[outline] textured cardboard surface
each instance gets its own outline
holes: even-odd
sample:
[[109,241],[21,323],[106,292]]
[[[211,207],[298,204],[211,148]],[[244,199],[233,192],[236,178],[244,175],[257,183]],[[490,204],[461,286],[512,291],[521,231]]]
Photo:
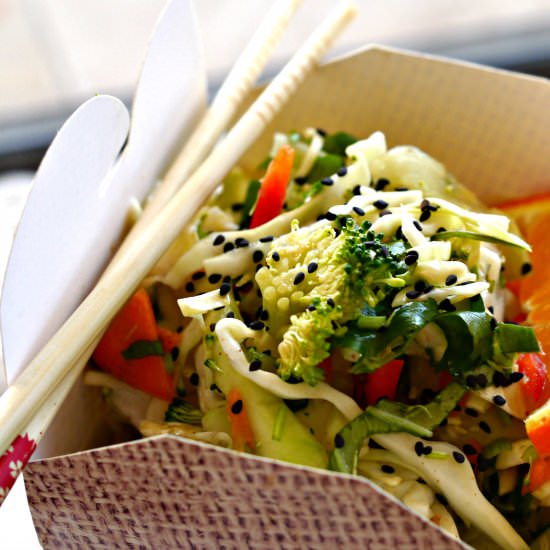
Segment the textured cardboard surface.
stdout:
[[[170,438],[161,438],[32,463],[25,477],[36,528],[45,548],[336,548],[460,548],[459,544],[363,480],[262,460]],[[414,144],[443,162],[459,178],[488,202],[534,193],[550,187],[550,84],[546,81],[380,48],[371,48],[314,72],[247,154],[245,161],[253,167],[266,154],[274,131],[316,126],[332,131],[345,130],[363,138],[376,130],[385,131],[389,145]]]
[[167,436],[135,442],[29,464],[26,484],[36,529],[45,549],[116,548],[174,549],[179,548],[253,548],[269,550],[277,548],[343,548],[458,549],[464,547],[365,481],[273,462]]

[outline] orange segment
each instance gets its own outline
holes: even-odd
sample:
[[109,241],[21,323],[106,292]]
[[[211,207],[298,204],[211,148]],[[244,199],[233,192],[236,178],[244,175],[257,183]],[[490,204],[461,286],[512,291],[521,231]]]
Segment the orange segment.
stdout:
[[548,235],[550,228],[550,211],[543,214],[539,214],[527,230],[527,240],[531,245],[533,249],[532,256],[532,272],[523,279],[520,288],[520,300],[525,303],[529,302],[529,306],[532,310],[537,304],[535,297],[535,293],[540,294],[550,288],[550,249]]
[[525,235],[528,229],[533,223],[539,215],[547,214],[550,210],[550,193],[543,193],[526,198],[518,199],[503,203],[498,206],[505,214],[516,222],[521,232]]

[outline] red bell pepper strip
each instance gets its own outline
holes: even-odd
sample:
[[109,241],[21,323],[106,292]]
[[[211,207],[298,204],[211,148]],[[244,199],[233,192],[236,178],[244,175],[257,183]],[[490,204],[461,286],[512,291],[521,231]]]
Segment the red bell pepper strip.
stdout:
[[227,398],[227,405],[226,409],[231,427],[231,433],[233,441],[233,448],[241,451],[245,451],[245,443],[251,451],[255,449],[255,442],[253,434],[242,397],[238,389],[234,388],[229,391]]
[[294,149],[288,145],[284,144],[278,151],[276,155],[269,165],[258,193],[258,199],[251,219],[250,228],[258,227],[269,221],[279,215],[283,206],[287,187],[290,177],[294,156]]
[[402,359],[394,359],[373,372],[366,375],[365,388],[365,392],[366,400],[368,405],[375,405],[378,400],[384,397],[393,400],[396,396],[397,386],[404,363]]
[[550,457],[545,457],[541,458],[537,458],[531,465],[528,476],[529,482],[527,485],[522,488],[522,493],[525,494],[536,490],[550,480]]
[[527,433],[539,456],[550,456],[550,400],[546,404],[532,413],[528,417],[525,421],[525,425]]
[[145,289],[140,288],[130,299],[114,318],[104,334],[92,356],[93,361],[102,369],[131,386],[164,400],[171,401],[175,394],[173,379],[167,371],[165,365],[164,357],[160,355],[148,355],[144,357],[133,359],[124,358],[123,354],[131,345],[139,341],[158,342],[159,334],[150,298]]
[[162,327],[158,325],[158,335],[161,342],[163,348],[166,353],[171,353],[173,349],[179,347],[181,340],[181,334]]
[[519,371],[524,375],[521,381],[521,387],[524,398],[526,402],[526,409],[531,412],[544,404],[548,398],[549,384],[547,368],[539,353],[527,353],[525,354],[520,354],[517,362]]

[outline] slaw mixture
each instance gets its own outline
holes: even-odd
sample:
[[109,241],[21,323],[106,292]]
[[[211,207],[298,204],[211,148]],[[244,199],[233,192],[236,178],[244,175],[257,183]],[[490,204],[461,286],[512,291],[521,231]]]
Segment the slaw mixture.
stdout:
[[302,133],[276,134],[270,155],[253,176],[235,168],[112,323],[95,352],[85,381],[104,388],[105,397],[144,435],[170,433],[266,457],[366,477],[451,534],[479,548],[527,548],[529,543],[548,548],[550,517],[550,472],[525,431],[524,418],[548,400],[548,376],[532,329],[513,323],[521,307],[505,284],[529,272],[529,248],[505,216],[487,210],[472,193],[457,183],[441,164],[412,146],[388,148],[380,131],[361,141],[343,132],[330,135],[311,127]]

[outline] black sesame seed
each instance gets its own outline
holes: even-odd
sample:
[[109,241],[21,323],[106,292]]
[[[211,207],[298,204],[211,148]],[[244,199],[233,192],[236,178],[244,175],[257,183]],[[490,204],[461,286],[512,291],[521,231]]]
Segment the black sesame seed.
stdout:
[[501,372],[497,371],[493,374],[493,385],[496,387],[506,386],[507,381],[506,377]]
[[358,216],[363,216],[365,215],[365,211],[361,208],[357,206],[355,206],[354,205],[353,210]]
[[300,186],[305,184],[306,182],[307,184],[308,178],[306,177],[302,176],[300,177],[296,177],[294,180],[295,183]]
[[266,321],[269,319],[269,313],[267,310],[263,310],[263,308],[260,312],[259,317],[261,320]]
[[356,195],[361,195],[361,187],[360,185],[356,185],[353,189],[352,191],[353,195],[358,196]]
[[333,221],[337,219],[337,215],[331,212],[327,212],[325,215],[325,218],[329,221]]
[[308,264],[307,270],[309,274],[313,273],[314,272],[318,269],[318,265],[316,262],[312,262]]
[[379,199],[380,200],[376,200],[373,204],[374,207],[380,210],[384,210],[388,207],[388,203],[386,201]]
[[519,372],[514,372],[510,374],[509,380],[513,383],[520,381],[523,377],[524,375],[523,373],[518,371]]
[[415,299],[419,297],[421,295],[421,291],[415,290],[411,290],[406,292],[406,297],[410,299]]
[[316,132],[322,137],[326,137],[327,133],[324,129],[318,128],[316,128]]
[[265,325],[262,321],[258,320],[254,320],[249,324],[249,328],[253,330],[262,330],[265,326]]
[[446,506],[449,504],[447,499],[444,495],[440,493],[436,493],[435,496],[438,501],[443,505]]
[[218,234],[213,241],[213,245],[217,246],[222,244],[225,240],[225,236],[221,234]]
[[477,383],[477,377],[474,375],[471,374],[466,377],[466,385],[469,387],[475,387]]
[[429,208],[430,204],[430,202],[426,199],[422,200],[420,207],[421,210],[425,210]]
[[524,276],[532,271],[532,266],[528,261],[521,266],[521,272]]
[[414,449],[417,456],[422,456],[424,448],[424,446],[423,442],[419,441],[417,442],[416,443]]
[[297,285],[304,281],[305,277],[305,274],[302,272],[298,272],[295,277],[293,283],[295,285]]
[[177,347],[172,348],[170,352],[171,358],[174,362],[175,361],[178,359],[180,351],[179,347],[175,346]]
[[274,240],[274,236],[270,235],[266,235],[268,236],[261,237],[259,240],[260,242],[265,243],[270,242]]
[[241,248],[249,246],[249,242],[247,239],[240,237],[238,237],[235,241],[235,245],[239,248]]
[[182,326],[178,326],[176,330],[177,333],[182,333],[184,329],[184,327]]
[[337,433],[335,436],[334,441],[335,447],[338,448],[343,448],[345,444],[345,442],[341,434]]
[[243,408],[243,403],[241,399],[238,399],[240,400],[235,401],[231,407],[231,410],[232,414],[239,414],[242,412]]
[[384,211],[380,211],[379,216],[380,217],[387,216],[385,215],[390,215],[393,213],[389,210],[382,210]]
[[230,311],[226,314],[226,318],[235,318],[235,316],[234,312]]
[[494,307],[492,306],[490,306],[487,308],[490,313],[493,314],[494,314]]
[[479,416],[479,412],[477,410],[470,407],[466,407],[464,410],[465,414],[466,414],[469,416],[476,418]]
[[423,294],[427,294],[433,290],[434,288],[434,286],[432,285],[426,285],[424,289],[423,290]]
[[426,485],[427,484],[425,480],[424,479],[419,477],[416,481],[420,484]]
[[315,311],[316,309],[317,308],[313,305],[308,305],[310,306],[307,306],[306,310],[311,311]]
[[436,232],[436,233],[440,233],[445,232],[448,230],[444,227],[439,227]]
[[378,179],[375,185],[375,189],[376,191],[380,191],[390,184],[390,182],[388,179],[384,178],[379,178],[381,179]]
[[503,406],[506,404],[506,400],[503,396],[499,395],[495,395],[493,398],[493,403],[498,406]]
[[329,297],[327,300],[327,305],[330,307],[335,307],[335,303],[332,297]]
[[485,433],[489,434],[492,432],[491,428],[487,422],[485,421],[480,421],[479,424],[480,429],[482,429]]
[[252,256],[253,261],[257,263],[263,260],[264,256],[264,253],[260,250],[255,250]]
[[474,455],[477,453],[476,449],[470,444],[467,443],[462,447],[463,453],[469,456]]
[[332,178],[328,177],[321,179],[321,184],[327,186],[332,186],[334,182]]
[[414,220],[413,219],[413,224],[417,230],[421,232],[423,229],[421,225],[418,221]]
[[190,383],[194,386],[198,386],[199,382],[199,375],[195,372],[193,373],[192,373],[189,379]]
[[407,187],[399,187],[395,188],[395,191],[400,192],[405,192],[409,191],[409,188]]
[[420,280],[415,282],[414,287],[415,290],[422,292],[426,286],[426,284],[424,281]]
[[188,292],[194,292],[195,288],[193,282],[187,282],[185,286],[185,290]]
[[406,265],[410,266],[415,264],[418,260],[419,256],[418,252],[415,250],[411,250],[407,252],[407,253],[404,260]]
[[209,283],[214,284],[215,284],[221,280],[223,275],[216,273],[209,275],[208,278]]
[[439,308],[449,312],[455,311],[456,307],[452,304],[448,298],[443,299],[439,304]]
[[419,217],[419,221],[421,222],[425,222],[426,221],[430,218],[431,214],[430,210],[424,210]]
[[348,170],[346,166],[344,166],[338,169],[337,174],[339,177],[342,177],[346,175]]
[[461,453],[457,451],[452,452],[454,460],[458,463],[461,464],[465,462],[465,456]]
[[230,242],[226,242],[224,245],[223,249],[224,253],[225,253],[229,252],[235,248],[235,247],[234,243]]
[[198,271],[194,273],[193,273],[191,278],[196,281],[197,280],[199,280],[205,277],[206,273],[203,271]]
[[209,326],[210,331],[213,332],[214,332],[216,327],[216,323],[211,323]]
[[249,363],[249,371],[253,372],[254,371],[260,370],[262,365],[261,360],[257,359],[255,359]]
[[277,262],[280,261],[280,254],[276,251],[272,253],[272,259]]
[[432,446],[431,446],[428,445],[423,448],[423,454],[426,455],[430,455],[432,452],[433,451]]
[[448,286],[454,285],[457,281],[458,279],[456,275],[455,274],[451,274],[446,278],[445,283]]
[[225,296],[226,295],[230,292],[231,288],[231,286],[229,283],[225,282],[220,286],[220,290],[219,291],[221,296]]
[[484,388],[487,386],[488,382],[486,375],[483,374],[483,373],[479,373],[481,374],[477,375],[477,383],[479,387]]
[[392,474],[395,473],[395,468],[390,465],[383,464],[381,467],[381,471],[388,474]]

